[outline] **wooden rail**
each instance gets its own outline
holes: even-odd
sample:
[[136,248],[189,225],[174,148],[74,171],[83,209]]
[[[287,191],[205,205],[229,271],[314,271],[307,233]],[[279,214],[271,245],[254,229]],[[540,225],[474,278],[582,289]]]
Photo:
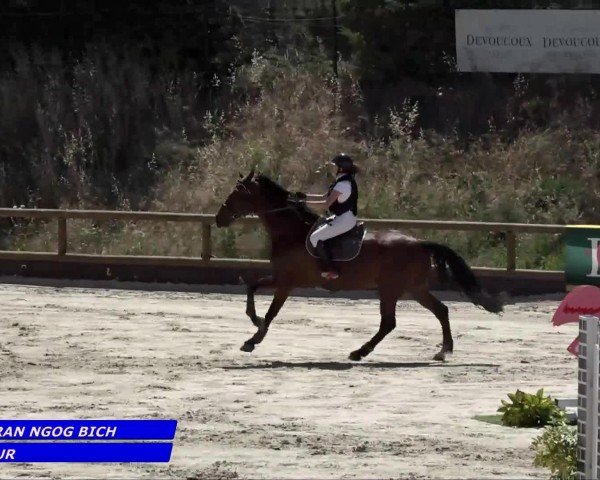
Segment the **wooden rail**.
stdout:
[[[0,259],[46,259],[73,261],[77,259],[85,258],[89,261],[118,260],[139,264],[161,263],[166,264],[206,265],[209,261],[213,266],[217,263],[225,265],[240,265],[244,263],[263,263],[265,262],[220,260],[210,262],[212,255],[211,231],[216,218],[211,214],[202,214],[159,212],[127,211],[35,209],[0,208],[0,217],[48,219],[57,221],[58,231],[56,253],[0,251]],[[117,256],[68,254],[67,231],[67,219],[151,221],[168,221],[202,223],[202,241],[201,258],[185,257],[129,256]],[[562,234],[567,230],[564,225],[552,225],[479,222],[420,220],[396,220],[362,219],[369,230],[398,229],[437,230],[504,233],[507,256],[506,271],[515,273],[517,254],[517,235],[525,233]],[[257,225],[260,221],[255,216],[237,220],[238,225]]]

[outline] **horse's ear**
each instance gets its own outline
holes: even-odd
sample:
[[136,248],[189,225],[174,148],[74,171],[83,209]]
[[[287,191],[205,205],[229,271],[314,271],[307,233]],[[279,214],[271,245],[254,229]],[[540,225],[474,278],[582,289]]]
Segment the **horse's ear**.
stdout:
[[239,178],[242,179],[245,177],[243,175],[240,171],[239,173]]
[[250,181],[251,181],[254,175],[255,168],[253,167],[250,172],[246,178],[245,177],[243,181],[244,183]]

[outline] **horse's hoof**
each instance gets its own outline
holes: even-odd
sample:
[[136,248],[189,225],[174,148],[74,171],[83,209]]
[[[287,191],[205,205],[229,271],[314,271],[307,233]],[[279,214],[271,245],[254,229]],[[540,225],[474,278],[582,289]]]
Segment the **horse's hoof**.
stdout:
[[350,360],[354,361],[358,361],[362,360],[362,356],[359,350],[350,353],[349,358]]
[[446,359],[446,352],[441,351],[434,355],[433,360],[438,361],[445,361]]
[[249,342],[245,342],[240,349],[242,351],[247,352],[251,352],[255,349],[255,345],[253,343]]

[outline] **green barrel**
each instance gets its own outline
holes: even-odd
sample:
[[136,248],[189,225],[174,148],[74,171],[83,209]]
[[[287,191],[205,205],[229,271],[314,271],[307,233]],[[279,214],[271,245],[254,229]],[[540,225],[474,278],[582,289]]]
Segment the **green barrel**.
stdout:
[[576,225],[567,227],[566,240],[567,249],[566,252],[566,258],[565,277],[567,285],[591,285],[600,286],[600,225],[596,226],[592,225]]

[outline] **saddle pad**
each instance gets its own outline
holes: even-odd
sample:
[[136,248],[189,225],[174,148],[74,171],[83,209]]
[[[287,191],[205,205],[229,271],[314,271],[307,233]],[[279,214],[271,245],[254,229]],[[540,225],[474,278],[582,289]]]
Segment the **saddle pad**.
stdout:
[[[343,234],[328,240],[326,240],[326,244],[331,254],[331,259],[335,261],[350,261],[357,257],[361,250],[363,241],[366,234],[366,229],[363,223],[359,222],[353,229]],[[306,246],[307,250],[311,256],[318,258],[314,248],[309,240],[312,233],[327,221],[326,218],[316,222],[308,234],[306,240]]]

